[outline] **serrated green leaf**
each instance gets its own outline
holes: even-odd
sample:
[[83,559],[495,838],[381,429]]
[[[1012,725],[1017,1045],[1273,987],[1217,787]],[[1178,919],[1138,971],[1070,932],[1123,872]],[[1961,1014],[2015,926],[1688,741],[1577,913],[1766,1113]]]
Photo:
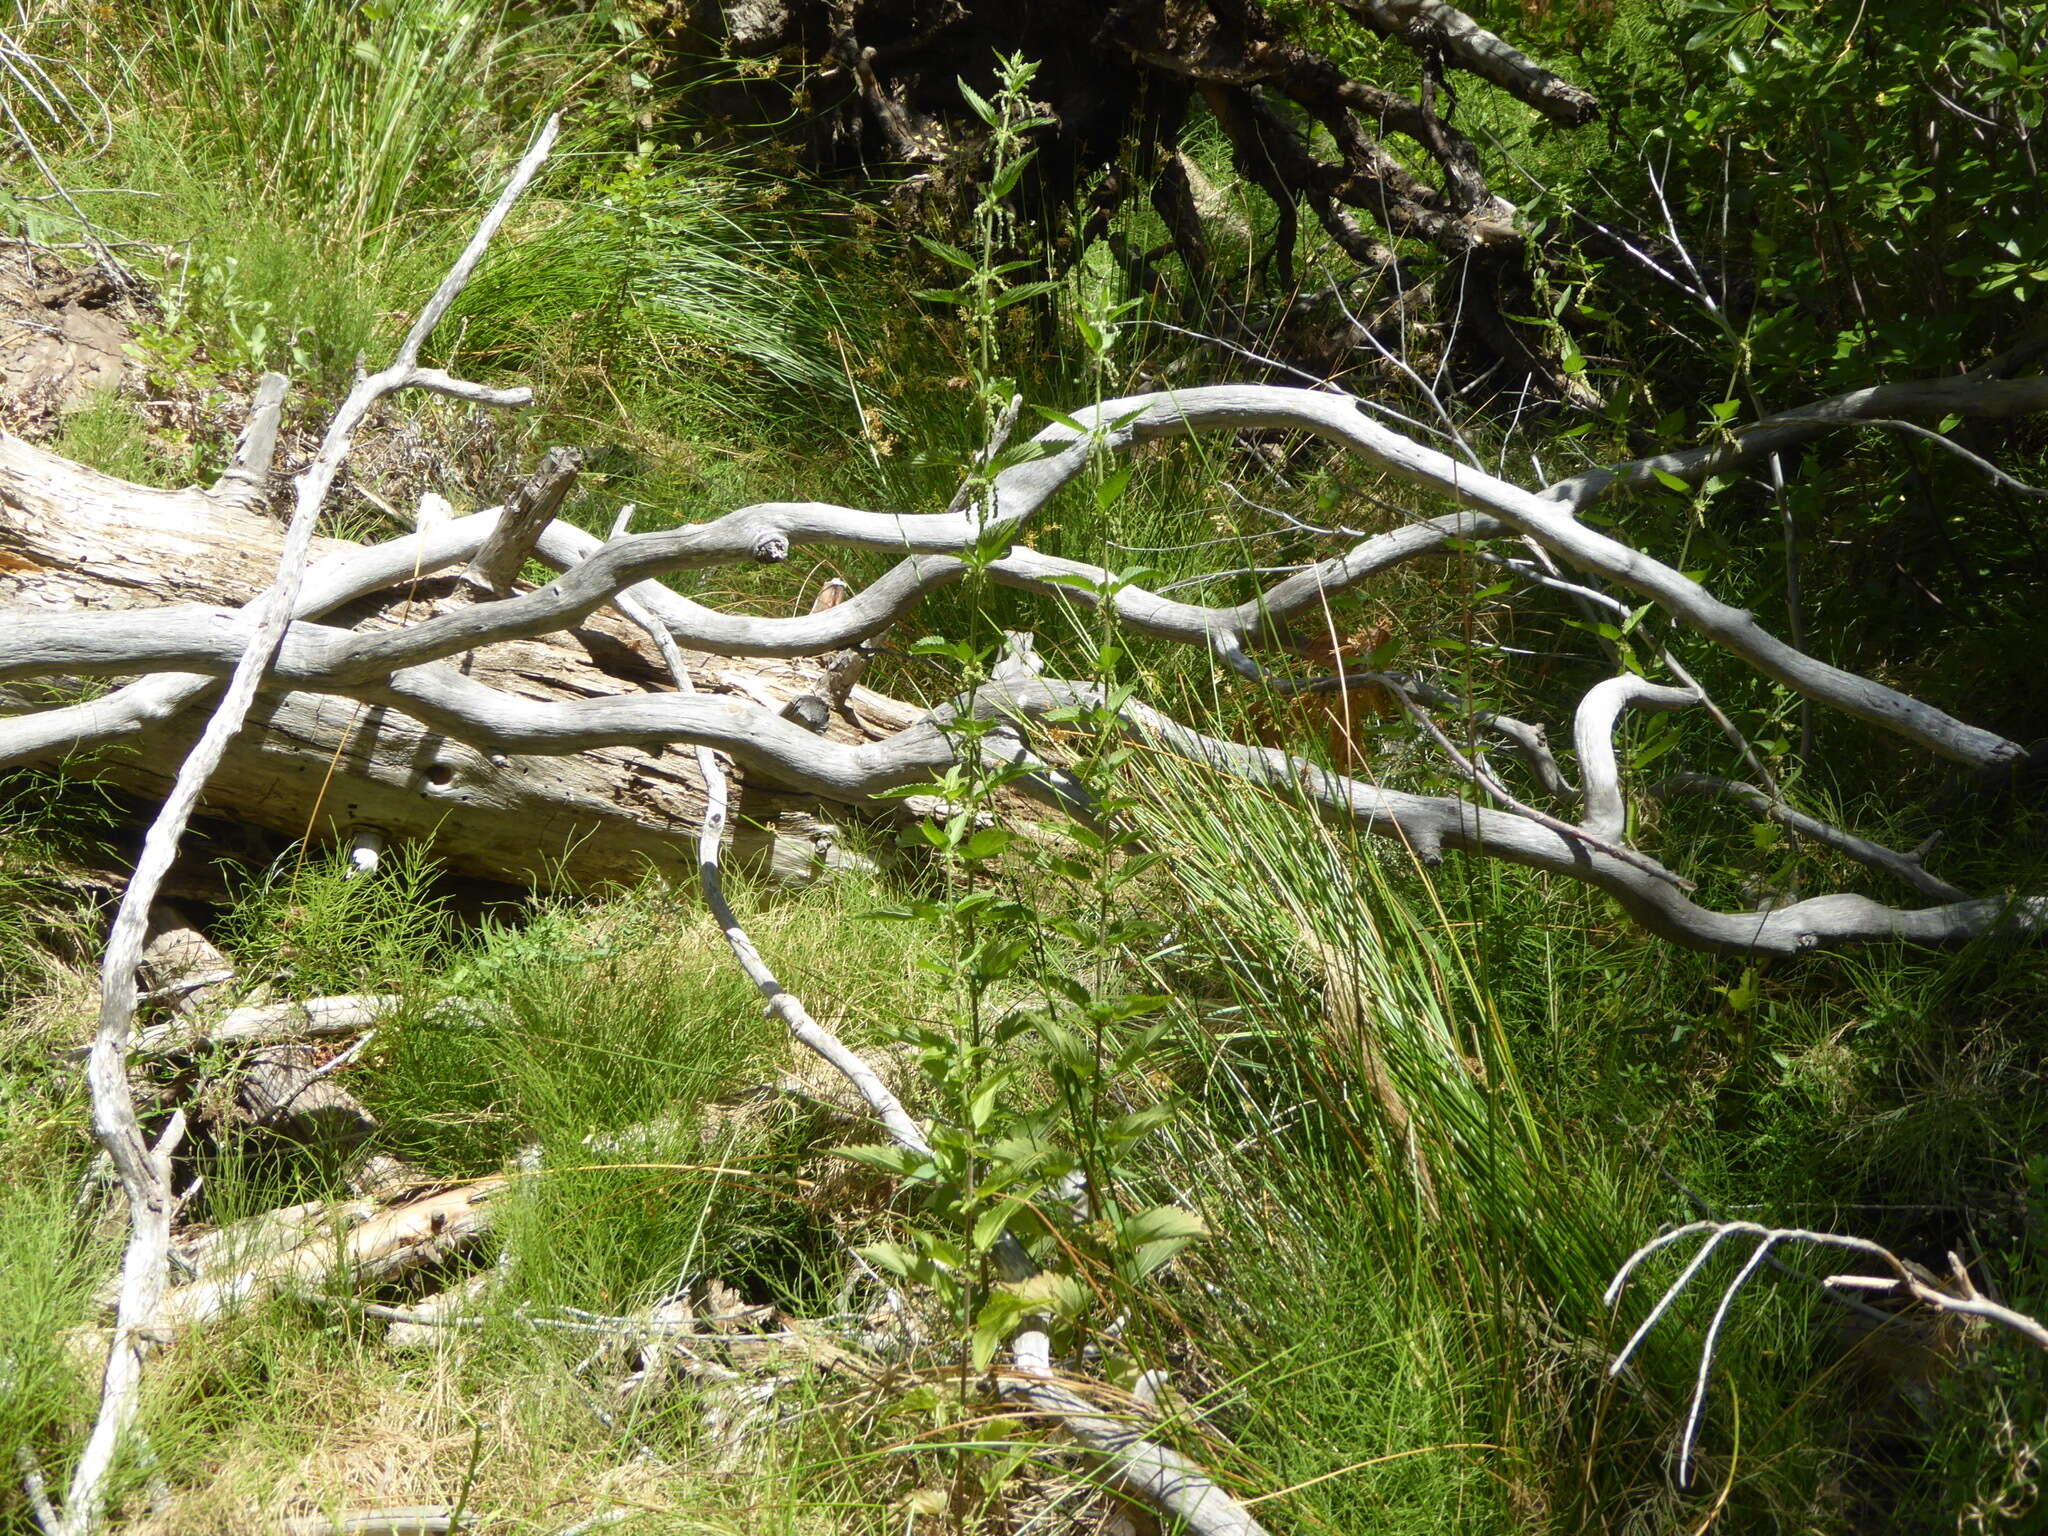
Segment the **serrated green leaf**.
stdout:
[[1132,1252],[1130,1266],[1134,1279],[1142,1280],[1156,1272],[1187,1246],[1191,1239],[1175,1238],[1141,1244]]
[[957,82],[961,95],[975,114],[987,126],[994,127],[998,120],[994,107],[962,79]]
[[1005,851],[1015,840],[1016,834],[1008,829],[997,827],[983,828],[965,841],[960,851],[962,857],[970,861],[977,861],[993,857]]
[[1044,280],[1018,285],[1009,289],[995,299],[991,307],[1000,310],[1059,289],[1062,285],[1055,281]]
[[981,1131],[992,1117],[1004,1083],[1002,1076],[993,1076],[982,1084],[968,1101],[967,1114],[970,1127],[977,1132]]
[[975,1250],[985,1252],[992,1248],[1007,1228],[1012,1219],[1027,1208],[1025,1202],[1012,1198],[1000,1201],[978,1217],[972,1230],[972,1240]]
[[954,246],[920,234],[915,237],[920,244],[933,254],[950,264],[971,272],[978,270],[977,262],[966,252]]
[[1126,464],[1107,476],[1095,489],[1094,496],[1097,507],[1106,511],[1123,496],[1130,483],[1135,466]]
[[1007,197],[1016,187],[1023,173],[1037,154],[1035,149],[1026,151],[1003,167],[989,185],[989,196],[998,199]]

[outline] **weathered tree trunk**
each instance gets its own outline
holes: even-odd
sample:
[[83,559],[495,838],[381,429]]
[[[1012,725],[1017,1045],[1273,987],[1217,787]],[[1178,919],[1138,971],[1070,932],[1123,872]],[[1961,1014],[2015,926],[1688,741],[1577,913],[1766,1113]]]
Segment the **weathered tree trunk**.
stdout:
[[[704,787],[688,749],[616,746],[573,755],[488,757],[390,710],[328,696],[293,692],[264,695],[206,791],[207,810],[291,836],[337,841],[366,828],[393,840],[423,839],[457,872],[532,885],[636,880],[650,868],[681,871],[704,813]],[[169,603],[241,604],[269,582],[283,536],[253,487],[227,480],[214,490],[161,491],[121,482],[0,433],[0,606],[33,605],[52,610],[146,608]],[[637,628],[607,611],[556,635],[487,646],[466,659],[474,679],[530,698],[558,700],[667,689],[660,659]],[[744,796],[734,834],[738,853],[787,880],[803,880],[839,856],[836,831],[844,806],[753,785]],[[161,797],[204,719],[194,707],[72,767],[147,797]],[[697,689],[778,707],[821,686],[819,663],[691,655]],[[454,577],[430,577],[328,616],[329,621],[388,629],[464,602]],[[821,734],[840,743],[875,739],[904,727],[918,711],[857,687]],[[0,690],[0,706],[48,701],[48,688]],[[316,540],[315,560],[348,547],[340,540]]]

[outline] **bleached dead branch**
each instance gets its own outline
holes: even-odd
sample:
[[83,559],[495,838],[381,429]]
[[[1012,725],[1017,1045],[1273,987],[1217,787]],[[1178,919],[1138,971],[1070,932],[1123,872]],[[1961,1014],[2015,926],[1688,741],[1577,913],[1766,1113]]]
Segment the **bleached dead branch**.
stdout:
[[1623,709],[1677,710],[1699,703],[1696,690],[1661,686],[1634,675],[1622,675],[1594,685],[1583,696],[1575,712],[1573,734],[1583,785],[1583,829],[1592,837],[1616,842],[1626,836],[1626,808],[1613,736]]
[[[150,909],[204,786],[245,718],[292,620],[312,535],[332,484],[351,450],[353,435],[376,402],[397,391],[415,386],[485,403],[524,404],[530,394],[467,383],[418,363],[419,349],[466,285],[491,238],[550,150],[559,124],[550,119],[384,371],[359,379],[329,423],[318,452],[295,482],[295,499],[276,579],[251,607],[227,688],[146,835],[142,852],[115,918],[103,961],[100,1021],[87,1069],[94,1128],[128,1198],[131,1231],[96,1419],[71,1480],[56,1526],[59,1536],[93,1536],[104,1524],[107,1480],[117,1453],[134,1428],[150,1324],[155,1320],[166,1287],[173,1216],[172,1159],[186,1122],[179,1112],[153,1144],[141,1128],[127,1072],[140,962]],[[259,451],[275,438],[270,411],[259,413]],[[282,386],[266,384],[267,395],[279,395]]]
[[[1531,538],[1568,564],[1658,604],[1672,617],[1790,689],[1966,765],[1989,766],[2023,758],[2019,746],[1910,696],[1802,653],[1686,575],[1580,522],[1567,508],[1393,433],[1367,417],[1349,397],[1308,390],[1246,385],[1208,387],[1109,402],[1078,413],[1081,430],[1055,424],[1037,435],[1048,455],[1004,470],[990,486],[986,519],[964,513],[898,514],[811,503],[765,503],[737,510],[705,524],[613,541],[563,577],[533,592],[382,633],[356,634],[294,623],[278,651],[273,675],[281,685],[343,690],[495,641],[546,633],[585,618],[621,590],[661,574],[742,560],[775,563],[810,543],[941,556],[965,550],[993,528],[1020,524],[1079,472],[1093,454],[1198,431],[1301,430],[1353,451],[1387,471],[1464,503],[1497,525]],[[174,670],[229,674],[250,644],[252,617],[215,608],[0,618],[0,678]],[[1284,581],[1252,612],[1171,604],[1145,592],[1118,595],[1117,613],[1137,628],[1179,639],[1256,635],[1268,612],[1313,603],[1350,572],[1315,568]],[[837,616],[862,606],[857,598],[811,618],[837,628],[835,644],[851,643],[872,632]],[[900,603],[872,615],[877,627]]]
[[[921,777],[950,760],[943,713],[863,746],[823,741],[799,724],[733,698],[634,695],[547,702],[509,695],[464,676],[446,661],[479,646],[572,625],[623,594],[677,647],[721,655],[815,655],[853,648],[898,620],[921,595],[960,578],[981,521],[1021,526],[1094,455],[1193,431],[1288,427],[1314,433],[1472,508],[1376,535],[1238,605],[1185,604],[1112,579],[1104,569],[1014,546],[989,567],[992,580],[1085,603],[1107,602],[1130,629],[1207,649],[1245,679],[1284,691],[1349,686],[1356,678],[1276,679],[1249,654],[1340,594],[1399,562],[1511,531],[1582,576],[1574,586],[1609,608],[1621,603],[1587,581],[1629,590],[1785,685],[1962,763],[1989,768],[2023,761],[2018,746],[1911,697],[1803,655],[1680,573],[1576,521],[1573,492],[1528,493],[1371,422],[1353,399],[1333,392],[1228,385],[1111,402],[1039,434],[1045,455],[998,473],[979,515],[872,512],[813,503],[765,503],[671,532],[600,540],[558,522],[541,529],[534,552],[565,574],[537,590],[445,613],[401,629],[359,634],[306,621],[352,596],[472,558],[497,521],[485,512],[324,562],[311,576],[270,674],[269,685],[332,693],[388,707],[487,753],[571,754],[601,745],[675,741],[724,753],[750,774],[804,792],[849,802]],[[1884,937],[1939,943],[2039,927],[2039,901],[1962,900],[1953,886],[1880,857],[1863,857],[1945,904],[1913,912],[1843,893],[1760,914],[1721,914],[1671,902],[1687,882],[1623,840],[1624,794],[1606,699],[1619,689],[1644,702],[1699,701],[1737,744],[1771,810],[1785,824],[1861,858],[1877,845],[1792,810],[1723,711],[1706,698],[1667,640],[1656,647],[1679,687],[1616,682],[1594,690],[1580,711],[1578,746],[1588,796],[1585,823],[1575,826],[1514,797],[1476,761],[1451,753],[1503,810],[1322,781],[1320,769],[1285,767],[1288,781],[1432,858],[1446,846],[1508,858],[1600,886],[1661,934],[1695,946],[1772,954]],[[0,615],[0,676],[166,671],[94,701],[0,720],[0,760],[117,739],[190,701],[246,654],[251,621],[243,612],[185,606],[134,612]],[[813,542],[899,550],[907,557],[864,590],[810,614],[780,619],[722,613],[666,589],[653,576],[738,560],[777,560]],[[1537,727],[1490,710],[1466,710],[1449,691],[1416,677],[1404,685],[1410,704],[1453,710],[1515,740],[1552,800],[1569,790]],[[1886,409],[1908,409],[1898,390],[1960,409],[1982,391],[1988,413],[2048,402],[2030,380],[1887,386]],[[1284,765],[1203,746],[1204,762],[1265,781]]]
[[1937,1311],[1994,1323],[2018,1334],[2037,1347],[2048,1350],[2048,1325],[1982,1295],[1957,1254],[1949,1253],[1950,1275],[1944,1279],[1903,1259],[1878,1243],[1860,1237],[1798,1229],[1778,1229],[1751,1222],[1698,1221],[1676,1228],[1643,1245],[1626,1260],[1603,1295],[1603,1302],[1613,1308],[1641,1264],[1659,1252],[1698,1235],[1706,1239],[1610,1363],[1609,1375],[1619,1375],[1642,1342],[1699,1275],[1718,1248],[1729,1239],[1754,1238],[1754,1245],[1724,1290],[1703,1338],[1694,1391],[1681,1437],[1678,1482],[1688,1484],[1717,1342],[1738,1294],[1781,1244],[1801,1244],[1846,1252],[1873,1260],[1887,1272],[1879,1275],[1844,1273],[1822,1277],[1822,1284],[1845,1291],[1898,1296]]

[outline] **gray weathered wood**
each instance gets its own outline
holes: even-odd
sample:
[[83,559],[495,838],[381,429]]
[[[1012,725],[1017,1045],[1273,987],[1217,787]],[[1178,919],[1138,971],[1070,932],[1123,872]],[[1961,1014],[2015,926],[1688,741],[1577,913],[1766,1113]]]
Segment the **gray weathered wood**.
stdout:
[[364,1142],[377,1128],[377,1119],[323,1069],[318,1048],[304,1044],[281,1044],[254,1050],[241,1065],[231,1122],[331,1154],[345,1153]]
[[507,497],[498,523],[463,573],[463,582],[485,598],[502,598],[510,593],[542,530],[554,519],[582,467],[582,455],[573,448],[559,446],[549,449],[537,470]]
[[[286,834],[340,842],[359,826],[376,829],[394,841],[427,840],[457,872],[535,885],[637,880],[650,869],[685,873],[705,798],[689,754],[655,744],[610,746],[584,757],[511,756],[500,761],[429,730],[400,711],[312,693],[263,694],[207,787],[206,810]],[[249,500],[134,486],[0,435],[0,603],[16,611],[76,614],[129,611],[146,624],[165,600],[234,608],[267,584],[282,545],[279,525]],[[534,701],[664,691],[659,659],[637,629],[609,615],[595,615],[567,632],[487,647],[469,659],[470,676]],[[838,859],[844,808],[810,796],[749,787],[734,832],[736,859],[792,882],[809,878]],[[146,797],[160,797],[203,720],[176,703],[204,696],[208,681],[171,674],[145,681],[172,702],[167,716],[112,733],[124,748],[77,767]],[[776,707],[815,688],[815,670],[791,661],[699,656],[690,661],[705,692]],[[462,608],[444,577],[343,611],[367,631]],[[826,734],[848,744],[885,737],[917,718],[916,710],[857,688]],[[317,538],[312,553],[321,562],[346,562],[356,546]],[[440,551],[463,546],[461,526],[447,523],[429,537]],[[67,754],[70,732],[52,731],[44,751]]]

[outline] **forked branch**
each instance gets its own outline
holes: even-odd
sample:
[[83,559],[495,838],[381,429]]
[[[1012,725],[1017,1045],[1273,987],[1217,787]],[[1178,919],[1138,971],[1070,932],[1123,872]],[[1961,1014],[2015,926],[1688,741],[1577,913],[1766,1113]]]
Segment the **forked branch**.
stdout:
[[1821,1284],[1839,1291],[1879,1297],[1892,1296],[1944,1313],[1990,1322],[2020,1335],[2037,1348],[2048,1350],[2048,1325],[1984,1296],[1957,1255],[1949,1253],[1950,1275],[1940,1277],[1866,1238],[1798,1229],[1776,1229],[1749,1222],[1698,1221],[1677,1228],[1640,1247],[1621,1267],[1602,1298],[1608,1307],[1616,1305],[1634,1274],[1653,1255],[1696,1236],[1705,1240],[1616,1355],[1608,1374],[1619,1375],[1642,1342],[1702,1271],[1719,1247],[1730,1239],[1755,1239],[1747,1256],[1725,1288],[1703,1338],[1695,1386],[1681,1438],[1678,1482],[1688,1484],[1717,1342],[1738,1294],[1779,1245],[1799,1244],[1842,1251],[1873,1261],[1884,1274],[1839,1273],[1822,1277]]
[[[140,964],[150,909],[203,789],[241,726],[292,621],[311,538],[330,489],[351,449],[353,433],[378,401],[402,388],[421,387],[483,403],[523,404],[530,392],[473,385],[417,363],[421,346],[469,280],[486,246],[550,150],[559,124],[550,119],[384,371],[358,380],[330,422],[316,456],[295,481],[294,506],[275,580],[252,606],[224,693],[199,740],[180,766],[170,794],[153,822],[114,921],[103,960],[100,1017],[87,1071],[95,1131],[125,1191],[131,1220],[117,1309],[96,1418],[57,1516],[54,1536],[93,1536],[104,1524],[108,1479],[117,1453],[134,1428],[150,1322],[165,1290],[173,1218],[172,1159],[185,1124],[180,1113],[152,1144],[141,1127],[127,1074]],[[267,456],[283,382],[266,383],[249,458]]]
[[[1248,682],[1288,694],[1373,683],[1515,741],[1553,802],[1571,793],[1538,725],[1459,700],[1459,693],[1414,673],[1291,678],[1274,674],[1252,651],[1287,639],[1289,625],[1396,564],[1512,532],[1550,565],[1509,562],[1610,612],[1628,611],[1611,587],[1649,598],[1678,628],[1655,648],[1677,686],[1624,676],[1595,687],[1577,709],[1574,734],[1585,800],[1576,824],[1513,795],[1480,759],[1444,742],[1453,766],[1501,809],[1359,785],[1281,754],[1215,741],[1134,703],[1133,728],[1162,731],[1223,772],[1305,787],[1312,801],[1435,858],[1446,847],[1507,858],[1607,889],[1653,931],[1696,947],[1769,954],[1890,937],[1939,942],[2040,928],[2040,898],[1970,900],[1904,856],[1791,808],[1725,712],[1703,693],[1673,648],[1688,628],[1794,690],[1964,764],[1996,768],[2023,760],[2018,746],[1903,693],[1805,655],[1682,573],[1578,521],[1565,498],[1528,492],[1378,426],[1352,398],[1326,391],[1223,385],[1109,402],[1038,434],[1043,452],[998,472],[975,512],[874,512],[815,503],[763,503],[670,532],[599,539],[556,521],[541,528],[533,552],[565,574],[541,587],[392,629],[356,633],[311,622],[342,601],[473,557],[499,521],[495,511],[441,522],[393,543],[336,557],[310,573],[265,683],[382,704],[487,753],[568,754],[607,744],[685,743],[723,753],[771,783],[848,802],[919,779],[950,760],[942,712],[882,740],[844,746],[733,697],[620,695],[547,702],[492,689],[448,663],[478,646],[552,632],[622,598],[673,646],[718,655],[813,655],[845,651],[896,623],[923,594],[964,576],[964,552],[993,526],[1019,530],[1096,455],[1198,431],[1303,429],[1469,508],[1373,535],[1235,605],[1184,603],[1118,580],[1103,568],[1014,545],[987,568],[995,582],[1110,608],[1130,630],[1202,648]],[[1845,892],[1756,913],[1715,913],[1687,899],[1688,881],[1627,841],[1625,785],[1612,734],[1623,706],[1674,708],[1697,701],[1729,735],[1758,784],[1682,775],[1672,788],[1723,785],[1802,835],[1902,878],[1943,905],[1905,912]],[[0,616],[0,676],[161,673],[89,702],[0,720],[0,761],[116,740],[181,707],[242,662],[256,621],[249,611],[186,606],[134,611]],[[779,561],[803,543],[899,550],[905,558],[865,589],[802,617],[727,614],[668,590],[654,576],[737,561]],[[1573,582],[1548,573],[1559,564],[1577,567]]]

